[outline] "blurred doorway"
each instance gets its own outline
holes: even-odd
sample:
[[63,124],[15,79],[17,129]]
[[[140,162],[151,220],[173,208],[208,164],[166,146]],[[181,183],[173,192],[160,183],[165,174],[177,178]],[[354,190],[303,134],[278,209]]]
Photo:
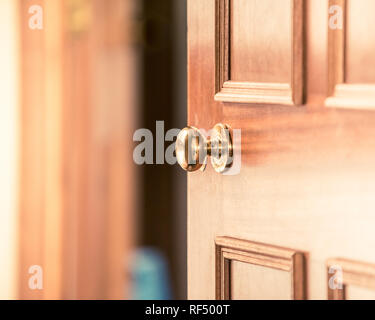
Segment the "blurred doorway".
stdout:
[[[186,21],[186,0],[143,0],[141,17],[142,27],[142,78],[141,95],[142,115],[139,127],[150,129],[155,137],[156,121],[164,121],[165,132],[172,128],[183,128],[186,124],[187,59],[186,36],[187,32]],[[154,247],[160,250],[166,257],[171,272],[172,286],[174,297],[178,299],[186,299],[186,174],[176,166],[154,164],[142,166],[141,203],[140,241],[141,245]]]

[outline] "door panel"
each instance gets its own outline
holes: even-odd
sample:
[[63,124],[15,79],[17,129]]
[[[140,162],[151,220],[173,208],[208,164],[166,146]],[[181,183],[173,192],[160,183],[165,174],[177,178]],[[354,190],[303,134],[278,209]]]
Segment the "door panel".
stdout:
[[[233,176],[218,175],[209,165],[205,172],[189,173],[188,180],[188,295],[190,299],[216,299],[218,280],[215,272],[217,251],[215,242],[218,237],[227,237],[284,248],[292,248],[297,252],[304,252],[306,276],[297,281],[301,288],[306,288],[306,299],[325,299],[329,296],[326,261],[335,256],[371,264],[375,262],[375,236],[373,232],[375,200],[373,194],[375,187],[375,112],[361,108],[342,109],[326,107],[326,96],[334,97],[334,92],[330,90],[334,77],[328,75],[339,65],[333,60],[332,48],[336,48],[341,34],[333,34],[328,25],[330,2],[326,0],[301,0],[293,2],[305,6],[304,22],[305,26],[304,49],[305,61],[303,69],[305,81],[301,78],[297,81],[300,88],[305,87],[306,97],[303,105],[299,106],[276,103],[269,98],[269,92],[260,91],[255,99],[234,99],[229,93],[226,98],[218,96],[218,80],[226,79],[221,74],[226,67],[217,51],[224,52],[222,47],[217,48],[217,9],[222,1],[208,0],[189,0],[188,5],[189,47],[188,79],[189,83],[188,106],[188,119],[189,125],[208,130],[218,122],[225,123],[242,132],[242,168],[240,174]],[[237,263],[232,271],[234,287],[233,297],[264,298],[264,294],[271,298],[283,298],[272,294],[283,284],[282,278],[262,294],[254,295],[253,284],[247,279],[252,275],[259,275],[259,269]],[[234,31],[250,29],[251,22],[245,18]],[[362,106],[363,101],[355,94],[351,99],[354,107]],[[233,19],[256,13],[239,13],[239,8]],[[269,55],[267,48],[258,47],[259,54]],[[236,64],[246,63],[237,51]],[[263,269],[265,282],[274,276]],[[240,70],[246,76],[256,68]],[[249,33],[252,38],[264,33]],[[277,11],[279,1],[275,1],[275,8],[271,12]],[[251,59],[252,53],[246,52],[246,59]],[[251,46],[244,37],[245,48]],[[237,286],[241,278],[245,286]],[[366,66],[361,65],[362,70],[366,75]],[[243,8],[254,8],[249,4]],[[266,70],[261,65],[258,70]]]
[[[373,25],[373,14],[375,11],[375,1],[371,0],[363,0],[359,1],[351,0],[347,0],[347,5],[346,9],[347,13],[346,38],[347,47],[346,50],[346,83],[366,83],[375,84],[375,58],[374,54],[375,46],[375,40],[372,35]],[[369,69],[360,67],[366,65]]]
[[304,83],[303,74],[303,2],[299,0],[284,0],[280,1],[268,0],[264,1],[252,0],[216,0],[215,35],[216,65],[216,93],[215,97],[217,101],[241,103],[274,103],[292,105],[302,103]]
[[328,298],[331,300],[340,300],[351,299],[355,300],[362,299],[375,299],[375,265],[341,258],[327,260],[327,267],[328,275],[327,273],[328,285]]
[[[286,300],[290,299],[292,293],[291,292],[290,284],[291,280],[289,274],[279,270],[270,269],[264,270],[264,268],[254,265],[250,265],[240,262],[235,262],[232,264],[231,275],[231,299],[236,300],[253,300],[276,299],[282,299]],[[269,290],[271,286],[273,290]]]
[[290,83],[291,75],[292,52],[291,48],[292,34],[291,0],[283,0],[276,2],[273,0],[264,0],[260,1],[248,0],[230,0],[230,43],[230,79],[234,81]]
[[216,299],[304,299],[306,294],[305,279],[305,257],[303,253],[292,250],[274,246],[227,237],[218,237],[216,240]]
[[346,297],[347,300],[375,300],[375,291],[365,288],[358,287],[354,286],[350,286],[352,287],[347,288]]
[[328,31],[329,35],[328,56],[329,97],[326,101],[327,106],[344,108],[375,109],[375,60],[373,56],[375,45],[371,32],[372,19],[371,17],[375,4],[374,0],[363,0],[359,1],[345,0],[329,0],[330,7],[342,8],[335,12],[344,22],[341,29],[330,21]]

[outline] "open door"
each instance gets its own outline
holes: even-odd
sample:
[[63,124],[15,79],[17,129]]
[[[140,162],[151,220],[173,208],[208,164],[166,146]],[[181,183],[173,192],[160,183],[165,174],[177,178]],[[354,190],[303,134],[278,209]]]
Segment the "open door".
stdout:
[[188,298],[193,299],[350,299],[375,298],[375,236],[374,232],[375,218],[375,138],[375,42],[371,29],[375,2],[371,0],[204,0],[188,0],[188,125],[208,130],[218,123],[227,124],[233,129],[241,130],[241,171],[233,175],[218,174],[209,163],[205,172],[188,173]]

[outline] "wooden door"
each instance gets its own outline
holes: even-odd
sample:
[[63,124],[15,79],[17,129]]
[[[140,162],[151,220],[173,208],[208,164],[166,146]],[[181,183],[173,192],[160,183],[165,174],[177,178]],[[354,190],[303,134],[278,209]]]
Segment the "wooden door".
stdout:
[[188,0],[188,124],[207,131],[217,123],[226,123],[234,129],[241,129],[241,172],[235,175],[220,175],[209,166],[205,172],[188,173],[188,298],[193,299],[346,299],[375,298],[375,55],[375,40],[371,33],[375,0]]

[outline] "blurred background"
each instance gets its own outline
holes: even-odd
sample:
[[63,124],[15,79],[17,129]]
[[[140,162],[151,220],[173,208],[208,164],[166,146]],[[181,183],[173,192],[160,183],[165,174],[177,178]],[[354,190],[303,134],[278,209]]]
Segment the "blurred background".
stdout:
[[1,41],[0,78],[1,115],[0,120],[1,173],[0,230],[0,299],[186,299],[186,174],[176,166],[155,164],[138,166],[133,162],[133,151],[138,142],[133,142],[133,133],[139,128],[147,128],[155,134],[156,121],[164,121],[165,130],[185,127],[186,121],[186,0],[0,0]]

